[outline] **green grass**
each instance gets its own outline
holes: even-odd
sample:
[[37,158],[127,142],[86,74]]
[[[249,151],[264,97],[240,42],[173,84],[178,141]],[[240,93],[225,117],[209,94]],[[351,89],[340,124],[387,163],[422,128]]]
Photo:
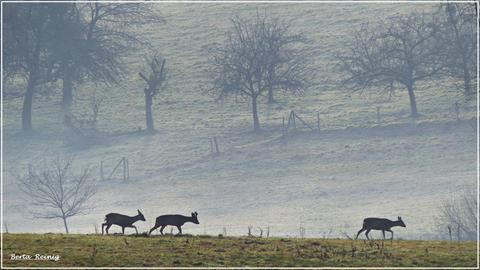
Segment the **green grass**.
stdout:
[[[395,240],[391,242],[337,239],[260,238],[255,237],[171,236],[137,237],[116,235],[112,236],[47,234],[4,234],[4,266],[12,267],[41,266],[80,266],[121,266],[140,267],[144,266],[169,267],[191,267],[198,266],[221,267],[225,266],[236,267],[243,266],[262,267],[277,266],[281,267],[296,266],[314,267],[327,266],[424,266],[449,267],[453,266],[472,267],[476,266],[476,242]],[[34,254],[60,255],[59,261],[10,260],[11,254]]]

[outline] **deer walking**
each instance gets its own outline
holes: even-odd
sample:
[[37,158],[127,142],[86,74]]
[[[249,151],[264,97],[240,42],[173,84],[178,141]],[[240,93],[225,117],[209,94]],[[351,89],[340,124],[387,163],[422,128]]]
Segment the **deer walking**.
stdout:
[[137,215],[132,217],[116,213],[110,213],[106,215],[105,220],[106,222],[102,224],[102,236],[104,233],[104,228],[106,225],[106,231],[107,235],[108,233],[109,228],[113,225],[118,225],[118,226],[122,227],[122,234],[124,234],[124,231],[126,227],[135,228],[136,232],[137,235],[138,233],[137,227],[132,224],[139,220],[144,221],[146,221],[142,213],[137,209],[138,213]]
[[391,233],[391,239],[389,240],[393,240],[393,234],[394,234],[391,228],[397,226],[406,227],[405,223],[402,221],[401,217],[398,217],[398,220],[394,221],[388,219],[382,218],[366,218],[364,219],[362,229],[359,230],[355,239],[357,239],[360,234],[364,231],[366,231],[365,234],[368,240],[370,240],[368,235],[371,230],[381,230],[383,235],[383,239],[385,239],[385,231],[387,231]]
[[175,215],[163,215],[156,218],[156,221],[154,227],[149,231],[149,235],[156,229],[161,226],[160,231],[160,232],[163,236],[163,231],[165,227],[169,225],[174,226],[176,226],[179,232],[178,235],[182,234],[181,226],[182,226],[187,222],[191,222],[195,224],[199,224],[198,217],[197,219],[198,213],[196,212],[192,212],[191,216]]

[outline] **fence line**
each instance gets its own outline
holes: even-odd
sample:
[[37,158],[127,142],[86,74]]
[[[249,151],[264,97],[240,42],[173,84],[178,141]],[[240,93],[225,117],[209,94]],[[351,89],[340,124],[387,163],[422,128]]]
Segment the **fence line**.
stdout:
[[124,165],[122,166],[123,172],[123,180],[125,181],[129,180],[130,173],[129,168],[129,162],[127,158],[126,157],[122,157],[114,168],[106,179],[104,176],[104,163],[102,159],[100,162],[100,177],[102,180],[102,181],[106,180],[110,180],[114,174],[120,166],[120,165]]

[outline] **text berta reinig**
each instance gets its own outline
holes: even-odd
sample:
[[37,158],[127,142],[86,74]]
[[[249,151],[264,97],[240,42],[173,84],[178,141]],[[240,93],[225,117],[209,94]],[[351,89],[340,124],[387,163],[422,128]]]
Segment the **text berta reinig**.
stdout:
[[38,254],[33,255],[23,254],[11,254],[10,256],[10,260],[42,260],[47,261],[45,260],[52,261],[59,261],[60,257],[60,255],[56,255]]

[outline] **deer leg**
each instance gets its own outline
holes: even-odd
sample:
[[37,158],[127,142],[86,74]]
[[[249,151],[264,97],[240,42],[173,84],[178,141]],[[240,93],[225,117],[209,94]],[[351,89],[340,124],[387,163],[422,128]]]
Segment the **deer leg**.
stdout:
[[161,227],[160,230],[161,235],[163,235],[163,231],[166,226],[165,225]]
[[382,230],[383,238],[384,240],[385,238],[385,230]]
[[107,226],[107,223],[103,223],[102,226],[102,236],[104,233],[104,227]]
[[149,232],[149,235],[160,226],[155,225]]
[[135,225],[131,225],[133,226],[129,226],[135,229],[136,231],[137,236],[138,235],[138,231]]
[[106,234],[110,233],[108,232],[110,227],[111,227],[112,224],[107,224],[106,230]]
[[368,229],[365,234],[367,239],[370,240],[368,235],[371,230],[372,229]]
[[122,226],[122,234],[124,234],[125,227]]
[[389,240],[393,241],[393,236],[394,234],[392,230],[388,230],[390,233],[391,231],[391,239]]
[[179,232],[178,235],[181,235],[182,233],[181,226],[177,226]]
[[361,233],[367,229],[363,228],[360,230],[359,230],[357,234],[355,239],[357,239],[360,234]]

